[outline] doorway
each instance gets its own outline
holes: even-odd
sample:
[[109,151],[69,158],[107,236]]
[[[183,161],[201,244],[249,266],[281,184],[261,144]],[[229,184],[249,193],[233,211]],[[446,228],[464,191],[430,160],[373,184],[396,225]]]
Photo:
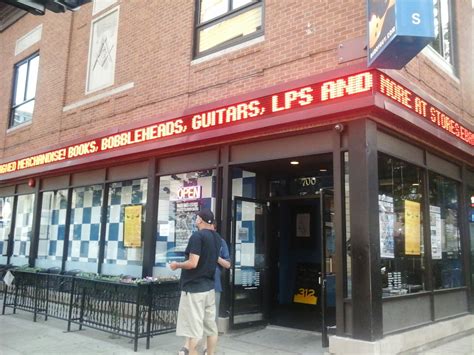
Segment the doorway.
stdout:
[[231,241],[234,261],[231,282],[231,323],[233,327],[257,323],[264,323],[325,333],[326,325],[335,325],[335,276],[332,269],[335,253],[335,238],[332,224],[334,212],[331,189],[333,185],[332,170],[332,155],[321,155],[255,163],[243,165],[234,168],[233,181],[233,236]]

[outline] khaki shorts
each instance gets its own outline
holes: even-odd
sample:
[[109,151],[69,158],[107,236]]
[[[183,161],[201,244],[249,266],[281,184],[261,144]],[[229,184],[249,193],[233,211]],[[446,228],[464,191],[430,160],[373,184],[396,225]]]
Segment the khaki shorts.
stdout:
[[218,331],[216,323],[215,294],[215,290],[210,290],[210,291],[198,293],[191,293],[182,291],[181,294],[178,312],[176,335],[192,338],[201,338],[204,336],[218,335]]

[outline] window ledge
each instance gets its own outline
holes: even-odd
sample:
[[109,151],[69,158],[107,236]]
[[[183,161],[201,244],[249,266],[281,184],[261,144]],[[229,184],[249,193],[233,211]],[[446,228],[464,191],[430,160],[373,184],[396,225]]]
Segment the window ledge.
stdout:
[[252,46],[259,43],[264,42],[265,38],[265,36],[263,35],[256,38],[252,39],[240,44],[227,48],[221,50],[193,60],[191,61],[191,65],[195,65],[208,61],[239,50]]
[[18,125],[14,127],[8,128],[6,132],[7,134],[12,133],[27,127],[31,126],[32,122],[33,121],[29,121]]
[[446,61],[440,54],[435,51],[432,47],[428,45],[423,49],[421,53],[429,60],[445,73],[454,81],[458,84],[460,84],[460,80],[455,74],[453,66],[447,62]]
[[134,82],[131,82],[111,90],[98,94],[71,104],[63,107],[63,112],[66,112],[80,107],[94,102],[119,93],[130,89],[134,87]]

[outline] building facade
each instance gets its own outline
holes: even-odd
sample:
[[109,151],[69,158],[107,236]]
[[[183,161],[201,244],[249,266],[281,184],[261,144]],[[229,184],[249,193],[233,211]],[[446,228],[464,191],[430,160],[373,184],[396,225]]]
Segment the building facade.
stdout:
[[[182,257],[198,208],[208,207],[216,212],[218,229],[229,244],[233,261],[232,271],[224,275],[224,294],[220,314],[233,328],[261,322],[332,333],[329,350],[335,353],[347,342],[375,346],[412,332],[463,324],[462,332],[474,328],[472,317],[474,269],[474,144],[473,7],[469,1],[434,0],[436,39],[401,70],[381,70],[367,67],[366,39],[367,9],[364,1],[282,1],[270,0],[131,1],[101,0],[86,5],[74,13],[32,16],[1,4],[0,131],[0,263],[138,277],[171,275],[167,262]],[[398,341],[401,351],[421,344]]]

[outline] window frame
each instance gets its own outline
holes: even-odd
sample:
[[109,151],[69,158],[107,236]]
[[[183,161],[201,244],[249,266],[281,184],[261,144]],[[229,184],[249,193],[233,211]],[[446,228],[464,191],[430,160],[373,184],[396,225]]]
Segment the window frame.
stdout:
[[[207,21],[200,23],[201,7],[201,0],[195,0],[195,23],[193,33],[193,59],[197,59],[233,46],[243,43],[261,36],[264,34],[265,17],[264,8],[265,10],[264,0],[252,0],[247,4],[235,9],[232,9],[232,4],[234,0],[227,0],[227,7],[228,11]],[[262,10],[261,29],[248,35],[224,42],[204,51],[200,52],[199,51],[198,35],[200,31],[204,29],[233,18],[260,6]]]
[[454,2],[450,0],[445,0],[447,1],[449,13],[448,12],[449,24],[449,42],[451,46],[450,60],[447,60],[442,53],[444,48],[444,40],[442,35],[441,6],[441,2],[442,0],[438,0],[437,6],[439,20],[438,29],[438,39],[440,47],[440,53],[433,45],[436,39],[431,42],[429,46],[437,57],[452,70],[453,74],[456,74],[455,67],[456,54],[455,41],[455,27],[454,23],[455,15],[455,9]]
[[[15,106],[16,94],[18,82],[17,81],[19,73],[19,69],[23,64],[27,63],[27,68],[25,80],[25,86],[23,94],[23,98],[27,98],[26,97],[28,90],[28,86],[30,71],[30,65],[31,61],[40,56],[39,50],[29,56],[18,62],[14,66],[14,73],[13,78],[11,99],[10,108],[10,112],[8,125],[8,129],[19,127],[32,121],[32,120],[15,125],[14,124],[14,116],[15,110],[19,107],[28,103],[36,100],[36,89],[35,87],[34,97],[30,99],[25,100]],[[38,82],[39,70],[39,64],[38,67],[37,79],[36,86]]]

